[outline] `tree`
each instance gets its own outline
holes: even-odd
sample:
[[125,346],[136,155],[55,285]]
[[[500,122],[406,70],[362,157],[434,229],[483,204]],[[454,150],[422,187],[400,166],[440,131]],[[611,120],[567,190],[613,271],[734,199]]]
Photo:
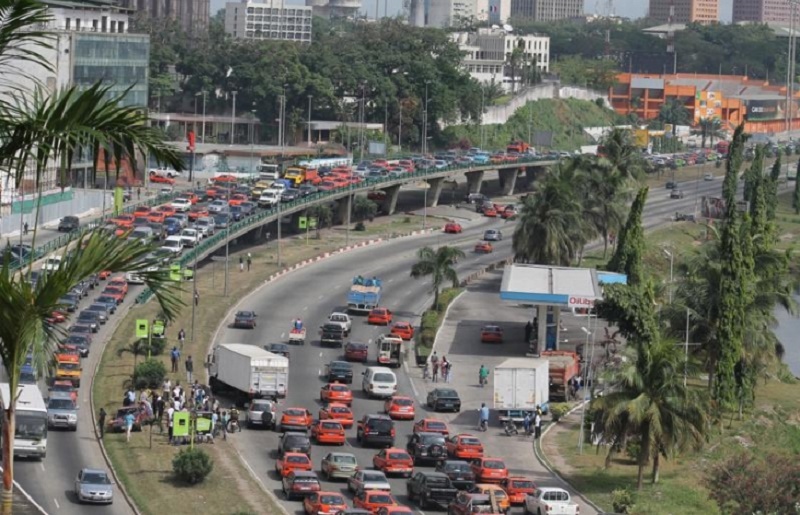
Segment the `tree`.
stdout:
[[755,151],[754,158],[749,168],[745,171],[744,176],[743,199],[747,202],[752,202],[753,190],[756,184],[759,183],[763,175],[764,153],[764,149],[763,145],[757,145]]
[[353,213],[356,221],[372,220],[375,216],[377,212],[377,204],[368,198],[361,196],[355,196],[353,204]]
[[454,287],[457,287],[459,283],[457,273],[454,267],[457,260],[465,256],[464,252],[457,248],[446,246],[442,246],[435,250],[430,247],[424,247],[419,249],[418,254],[418,262],[413,265],[411,271],[411,277],[415,279],[428,276],[432,276],[432,285],[434,293],[434,306],[438,306],[439,295],[442,287],[446,284],[450,284]]
[[628,208],[626,204],[628,194],[627,182],[621,173],[607,160],[590,158],[581,160],[585,166],[582,170],[585,176],[582,191],[585,217],[604,241],[604,259],[607,254],[610,233],[619,230],[624,218],[624,210]]
[[514,42],[512,51],[506,54],[506,65],[508,66],[511,78],[512,94],[516,92],[516,87],[518,75],[520,75],[520,71],[526,64],[527,58],[524,49],[524,41],[520,39]]
[[[72,88],[52,93],[37,84],[32,91],[21,92],[11,100],[0,101],[0,167],[11,172],[12,178],[17,185],[32,177],[37,190],[41,191],[46,175],[55,167],[63,185],[75,157],[75,148],[89,148],[97,158],[101,151],[119,166],[122,158],[134,163],[139,152],[178,170],[184,168],[176,152],[164,143],[156,130],[150,127],[146,113],[136,108],[120,106],[121,96],[113,96],[108,88],[98,84],[84,89]],[[64,252],[71,252],[71,259],[32,288],[27,280],[32,264],[22,275],[9,268],[7,258],[0,269],[0,355],[11,393],[17,391],[21,370],[28,354],[32,354],[33,366],[44,373],[60,332],[46,321],[50,313],[61,308],[59,299],[83,278],[104,270],[133,272],[143,277],[168,315],[173,315],[179,303],[176,295],[167,289],[173,284],[164,270],[153,272],[147,269],[161,266],[157,261],[146,257],[151,248],[95,233],[76,240]],[[47,7],[32,0],[3,0],[3,22],[0,26],[0,67],[7,82],[14,83],[14,77],[24,76],[26,66],[38,66],[52,74],[51,65],[42,57],[41,50],[47,48],[46,35],[38,29],[50,22]],[[2,457],[3,475],[2,514],[12,513],[14,435],[16,423],[16,405],[2,406]],[[34,223],[34,246],[39,223]],[[35,207],[37,220],[40,204]]]
[[792,206],[796,214],[800,214],[800,159],[798,162],[795,178],[795,186],[793,191],[792,202]]
[[642,256],[645,247],[644,234],[642,227],[642,215],[649,188],[645,187],[640,189],[631,207],[626,224],[620,233],[617,248],[608,265],[608,270],[626,274],[628,278],[628,284],[634,285],[641,284],[644,278],[644,273],[642,267]]
[[687,125],[690,120],[689,113],[685,105],[678,98],[668,98],[662,106],[659,112],[658,119],[663,123],[672,125],[672,132],[673,138],[676,134],[678,124],[679,125]]
[[605,92],[615,84],[617,74],[619,70],[615,61],[608,59],[588,59],[577,56],[564,56],[553,62],[552,68],[559,76],[562,83],[580,86]]
[[701,147],[705,148],[706,139],[710,138],[710,147],[713,147],[715,137],[720,137],[721,133],[721,122],[719,118],[715,117],[713,118],[701,118],[699,121],[701,136]]
[[333,214],[331,207],[326,204],[318,204],[307,209],[307,217],[316,218],[317,221],[316,226],[316,236],[318,240],[321,235],[321,229],[329,226],[332,224]]
[[738,174],[742,163],[744,147],[747,137],[744,132],[744,125],[742,122],[735,130],[729,149],[728,156],[726,160],[726,172],[722,189],[722,195],[726,206],[734,205],[736,201],[736,195],[738,184]]
[[779,153],[771,169],[765,195],[766,199],[767,213],[767,219],[772,222],[775,218],[775,215],[778,203],[778,187],[780,178],[781,162],[781,156]]
[[704,481],[709,491],[709,497],[715,501],[723,513],[797,513],[797,500],[800,496],[800,466],[794,457],[773,453],[762,457],[752,452],[742,452],[713,467]]

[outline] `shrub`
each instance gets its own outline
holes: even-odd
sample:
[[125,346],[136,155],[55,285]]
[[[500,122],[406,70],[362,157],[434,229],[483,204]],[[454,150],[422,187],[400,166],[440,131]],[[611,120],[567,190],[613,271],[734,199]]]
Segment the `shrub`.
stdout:
[[[406,224],[410,224],[411,222],[411,217],[407,216],[403,218],[403,222],[402,223]],[[798,148],[800,148],[799,146]]]
[[133,374],[133,386],[135,389],[156,388],[162,385],[167,373],[164,363],[156,359],[148,359],[143,362],[136,365]]
[[[149,344],[149,349],[151,356],[163,354],[165,348],[167,344],[166,338],[151,338]],[[140,354],[147,356],[148,350],[148,339],[143,339],[139,342],[138,346],[141,351]]]
[[179,481],[193,485],[201,482],[209,475],[213,468],[213,463],[209,455],[201,449],[197,448],[182,449],[173,459],[173,472]]
[[372,220],[377,213],[378,207],[375,202],[365,197],[360,196],[356,196],[353,205],[353,214],[356,220],[361,221],[368,219]]
[[612,493],[612,506],[615,513],[626,514],[631,513],[634,507],[634,501],[635,501],[633,493],[627,489],[614,490]]
[[434,341],[435,341],[436,331],[435,329],[424,329],[420,334],[419,338],[417,340],[417,345],[429,348],[432,348]]
[[638,438],[630,438],[626,443],[625,452],[629,459],[634,461],[638,461],[641,447],[640,442]]
[[360,221],[356,223],[354,227],[354,231],[365,231],[366,229],[366,227],[364,223]]
[[432,310],[428,310],[423,313],[421,321],[421,329],[431,329],[436,330],[438,323],[439,315],[436,311]]
[[569,406],[565,403],[557,403],[549,405],[549,409],[554,422],[558,422],[562,417],[566,415],[569,410]]

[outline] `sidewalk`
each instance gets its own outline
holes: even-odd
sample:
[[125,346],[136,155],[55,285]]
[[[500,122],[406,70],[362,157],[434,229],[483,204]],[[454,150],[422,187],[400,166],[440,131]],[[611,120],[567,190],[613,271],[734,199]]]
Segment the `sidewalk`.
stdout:
[[[462,402],[461,413],[429,413],[434,417],[444,420],[450,425],[451,434],[472,433],[482,440],[487,455],[503,458],[511,474],[526,476],[540,486],[553,486],[567,489],[581,508],[581,514],[596,514],[596,510],[580,498],[575,491],[550,472],[534,455],[533,438],[522,435],[507,437],[493,414],[489,429],[485,433],[477,432],[478,416],[477,411],[484,402],[491,408],[493,397],[493,376],[489,376],[489,382],[485,388],[480,388],[477,382],[477,373],[482,363],[491,370],[510,357],[521,357],[525,355],[524,332],[525,309],[499,302],[499,283],[502,276],[502,269],[488,273],[472,284],[451,306],[436,341],[434,349],[440,358],[445,356],[452,364],[452,381],[449,385],[459,392]],[[428,392],[441,384],[423,380],[421,370],[407,360],[409,376],[420,406],[418,416],[424,411],[424,402]],[[487,323],[497,323],[504,328],[506,342],[500,346],[480,343],[480,328]]]

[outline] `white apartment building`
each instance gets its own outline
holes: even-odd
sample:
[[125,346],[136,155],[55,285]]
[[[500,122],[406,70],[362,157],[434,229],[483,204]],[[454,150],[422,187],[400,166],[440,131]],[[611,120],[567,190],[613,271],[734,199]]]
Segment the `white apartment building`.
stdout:
[[311,43],[312,21],[312,6],[286,5],[285,0],[267,0],[258,3],[254,2],[227,3],[225,10],[225,31],[236,39],[284,40]]
[[513,83],[521,81],[521,76],[519,72],[513,77],[508,61],[511,54],[515,48],[521,48],[526,61],[536,66],[540,73],[549,73],[549,52],[550,38],[546,36],[532,35],[516,35],[501,29],[482,28],[475,32],[455,32],[451,36],[465,54],[461,64],[464,69],[475,79],[480,82],[486,84],[494,83],[501,84],[504,90],[511,91]]
[[470,20],[476,18],[476,0],[429,0],[426,16],[426,26],[440,28],[445,28],[457,25],[460,20]]

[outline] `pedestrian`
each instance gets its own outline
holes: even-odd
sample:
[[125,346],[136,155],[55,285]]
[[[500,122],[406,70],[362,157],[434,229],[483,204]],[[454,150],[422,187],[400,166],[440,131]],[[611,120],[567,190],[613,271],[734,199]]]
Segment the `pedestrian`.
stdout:
[[251,269],[252,261],[252,257],[250,252],[248,252],[246,261],[247,263],[247,271],[249,272]]
[[241,256],[239,256],[239,264],[240,272],[243,272],[244,270],[244,258]]
[[178,372],[178,365],[180,354],[180,352],[175,345],[173,348],[171,352],[171,372]]
[[98,419],[99,439],[103,439],[104,435],[105,421],[107,414],[105,410],[101,407],[98,414]]
[[479,370],[479,384],[481,388],[483,388],[487,381],[489,375],[489,371],[487,367],[483,364],[482,364]]
[[171,395],[172,387],[171,382],[169,378],[166,378],[162,386],[162,396],[166,398],[167,398]]
[[29,228],[28,222],[24,222],[23,227],[23,234],[26,235],[28,234]]
[[171,406],[167,409],[168,429],[168,439],[169,443],[173,443],[173,417],[175,410],[173,406]]
[[437,378],[439,370],[439,358],[435,350],[430,359],[431,364],[432,378],[432,382],[437,382]]
[[227,411],[223,410],[222,413],[221,420],[222,418],[222,428],[223,440],[227,440],[227,429],[229,421],[229,417]]
[[440,363],[440,376],[444,383],[446,381],[447,365],[447,361],[446,357],[443,357],[441,362]]
[[[187,376],[187,380],[190,382],[192,381],[193,367],[193,363],[191,355],[189,355],[185,363],[186,372]],[[202,389],[199,391],[202,392]]]
[[133,389],[129,389],[127,393],[127,397],[128,405],[131,406],[135,404],[136,400],[135,393]]
[[531,412],[526,412],[523,422],[523,426],[526,437],[527,436],[531,434],[532,419]]
[[[165,406],[164,398],[160,395],[158,395],[155,402],[155,417],[160,426],[161,421],[163,417]],[[163,433],[163,427],[162,430]]]
[[129,442],[131,433],[135,420],[134,411],[130,411],[124,415],[124,419],[126,434],[126,441]]
[[542,419],[540,414],[537,410],[537,412],[534,417],[534,421],[535,439],[539,439],[541,435],[541,423]]
[[446,381],[447,383],[451,383],[452,379],[452,362],[448,362],[447,365],[446,377]]
[[528,344],[530,343],[533,330],[533,326],[530,320],[526,323],[525,330],[525,343]]
[[198,306],[199,304],[199,294],[196,290],[194,293],[194,298],[195,306]]
[[185,332],[183,328],[181,328],[178,334],[178,338],[180,345],[181,348],[183,348],[185,341],[185,336],[186,336]]

